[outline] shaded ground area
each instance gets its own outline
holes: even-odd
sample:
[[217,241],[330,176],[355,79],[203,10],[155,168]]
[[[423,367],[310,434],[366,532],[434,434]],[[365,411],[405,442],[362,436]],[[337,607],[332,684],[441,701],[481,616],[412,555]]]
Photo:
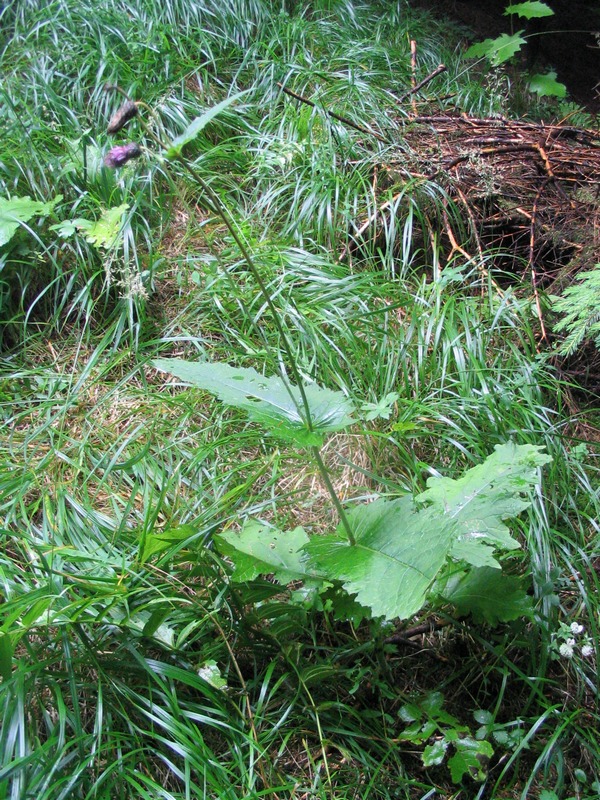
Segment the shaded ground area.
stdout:
[[[512,24],[515,31],[525,27],[528,44],[524,57],[527,67],[536,72],[552,66],[557,72],[558,80],[566,84],[571,98],[594,114],[600,112],[600,4],[595,0],[546,0],[555,12],[554,16],[528,22],[515,16]],[[511,19],[503,14],[509,0],[487,0],[483,3],[472,0],[410,0],[412,5],[425,8],[437,16],[446,15],[463,24],[473,31],[475,37],[485,38],[492,37],[511,30]]]

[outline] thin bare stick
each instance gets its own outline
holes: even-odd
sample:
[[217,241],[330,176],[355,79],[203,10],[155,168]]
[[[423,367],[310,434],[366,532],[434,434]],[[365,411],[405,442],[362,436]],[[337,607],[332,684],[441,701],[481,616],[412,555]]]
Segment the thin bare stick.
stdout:
[[[361,126],[351,120],[325,108],[321,109],[329,116],[346,125],[360,132],[373,137],[384,143],[389,143],[388,140],[377,133]],[[301,102],[314,108],[319,108],[315,102],[298,94],[287,88],[280,83],[277,83],[278,87],[286,94]]]
[[414,90],[417,84],[416,77],[416,73],[417,65],[416,60],[417,48],[417,44],[416,40],[410,40],[411,60],[411,84]]
[[[397,103],[401,103],[409,97],[417,92],[425,86],[432,80],[440,74],[447,70],[447,68],[444,64],[440,64],[436,69],[425,78],[417,84],[414,84],[412,88],[397,99]],[[445,97],[440,99],[446,99]]]
[[447,257],[446,264],[447,266],[449,264],[455,252],[459,252],[461,254],[469,261],[473,260],[471,255],[461,246],[457,242],[450,224],[446,210],[444,210],[443,215],[444,224],[446,229],[446,233],[452,247],[451,251]]
[[439,620],[431,619],[426,622],[413,627],[398,631],[385,639],[385,643],[405,643],[415,636],[431,633],[451,624],[449,620]]
[[417,83],[416,79],[417,61],[417,45],[416,40],[410,40],[411,56],[411,79],[412,89],[411,94],[413,95],[412,100],[412,109],[415,115],[417,114],[416,100],[414,97],[414,93],[416,90]]
[[544,165],[544,167],[549,178],[551,179],[555,177],[547,154],[545,150],[542,146],[538,144],[534,144],[535,149],[537,150]]

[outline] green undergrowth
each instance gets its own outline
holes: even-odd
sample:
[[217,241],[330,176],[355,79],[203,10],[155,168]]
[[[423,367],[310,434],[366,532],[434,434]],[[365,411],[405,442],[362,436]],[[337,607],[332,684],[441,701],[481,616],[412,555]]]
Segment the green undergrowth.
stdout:
[[[594,798],[598,792],[598,434],[542,348],[530,291],[499,274],[493,253],[441,262],[442,218],[451,211],[446,186],[401,172],[398,138],[411,101],[396,102],[411,86],[410,38],[417,40],[420,79],[443,63],[449,68],[426,93],[468,113],[509,113],[499,76],[480,74],[464,60],[457,32],[401,3],[316,2],[300,7],[239,0],[229,2],[45,3],[7,3],[3,8],[0,173],[1,434],[0,797],[14,799],[183,798],[353,798]],[[374,185],[381,167],[394,177],[388,189],[396,204],[377,241],[351,249],[357,226],[375,212]],[[110,137],[105,125],[124,99],[108,82],[139,102],[129,126]],[[139,142],[141,153],[115,171],[102,163],[111,146]],[[312,107],[281,92],[281,85],[317,104]],[[327,115],[327,110],[352,120],[359,130]]]

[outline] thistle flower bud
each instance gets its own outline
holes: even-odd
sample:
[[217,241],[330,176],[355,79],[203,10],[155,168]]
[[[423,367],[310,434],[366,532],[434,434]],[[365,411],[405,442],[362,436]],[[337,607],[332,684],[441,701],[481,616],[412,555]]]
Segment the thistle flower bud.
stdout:
[[129,144],[115,146],[104,156],[104,163],[106,167],[113,169],[119,168],[125,164],[131,159],[141,156],[141,150],[137,143],[127,143]]
[[113,115],[110,120],[107,129],[108,134],[113,134],[119,131],[133,118],[138,114],[138,108],[136,104],[130,100],[126,100],[121,106]]

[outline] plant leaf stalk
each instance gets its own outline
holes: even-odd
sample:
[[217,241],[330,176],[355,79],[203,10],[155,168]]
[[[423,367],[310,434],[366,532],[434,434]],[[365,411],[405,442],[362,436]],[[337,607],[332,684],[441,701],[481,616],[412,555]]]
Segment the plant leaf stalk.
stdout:
[[[311,433],[315,431],[309,404],[301,375],[298,369],[290,342],[279,317],[278,313],[258,268],[235,224],[227,207],[212,188],[180,152],[173,157],[201,189],[209,201],[209,210],[222,220],[239,249],[270,311],[283,348],[287,356],[294,381],[299,390],[306,426]],[[328,470],[322,459],[319,447],[313,445],[311,452],[333,503],[350,544],[355,545],[356,541],[344,509],[331,481]],[[140,118],[145,131],[154,142],[162,148],[167,149],[168,145],[158,137],[144,119]],[[280,363],[281,377],[294,403],[298,402],[287,383],[284,365]],[[118,87],[111,87],[129,99],[128,95]]]

